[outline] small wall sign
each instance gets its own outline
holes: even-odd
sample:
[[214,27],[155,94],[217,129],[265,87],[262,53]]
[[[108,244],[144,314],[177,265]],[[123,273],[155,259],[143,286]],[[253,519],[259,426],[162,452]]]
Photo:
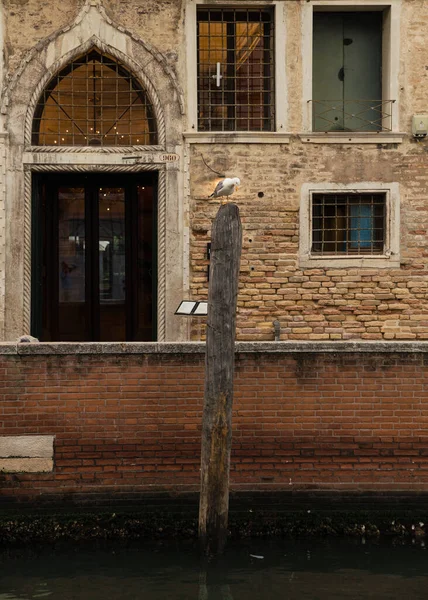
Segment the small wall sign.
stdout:
[[137,154],[130,156],[124,156],[123,159],[125,161],[132,161],[133,164],[146,163],[153,163],[157,164],[170,163],[175,162],[179,160],[179,156],[174,153],[149,153],[145,154]]

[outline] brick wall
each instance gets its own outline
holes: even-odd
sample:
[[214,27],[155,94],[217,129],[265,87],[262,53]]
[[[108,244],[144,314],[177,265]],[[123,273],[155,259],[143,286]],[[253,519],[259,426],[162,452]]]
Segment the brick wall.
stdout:
[[[212,158],[210,164],[226,164],[225,173],[238,173],[243,183],[236,196],[242,220],[243,240],[237,322],[238,340],[274,340],[273,320],[281,321],[281,340],[375,340],[428,339],[428,283],[426,257],[428,214],[425,189],[428,181],[426,144],[409,143],[409,157],[405,159],[399,148],[340,146],[340,157],[337,149],[325,150],[318,145],[303,145],[295,140],[279,152],[274,146],[238,148],[225,145],[195,147],[191,167],[194,199],[192,212],[191,261],[192,276],[190,298],[204,299],[208,294],[206,244],[210,241],[212,221],[218,209],[218,202],[207,202],[204,192],[208,175],[199,154]],[[386,183],[396,181],[400,184],[401,229],[400,234],[401,261],[399,268],[361,268],[357,260],[354,268],[300,268],[298,257],[301,184],[306,183],[356,183],[365,181]],[[193,320],[192,339],[200,339],[205,333],[200,320]]]
[[[4,344],[0,350],[0,436],[55,435],[53,473],[0,473],[0,500],[3,506],[16,500],[68,500],[76,503],[98,498],[118,500],[156,492],[190,492],[198,490],[201,411],[203,395],[203,348],[199,345],[74,345],[26,345],[18,347]],[[304,344],[239,344],[236,367],[231,486],[234,491],[303,491],[396,493],[428,491],[428,348],[421,344],[326,344],[319,346]]]

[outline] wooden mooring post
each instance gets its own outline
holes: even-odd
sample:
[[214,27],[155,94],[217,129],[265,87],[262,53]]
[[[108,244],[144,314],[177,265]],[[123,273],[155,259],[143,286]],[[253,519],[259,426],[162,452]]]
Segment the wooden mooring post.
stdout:
[[226,543],[228,527],[230,457],[232,436],[231,424],[232,418],[234,362],[238,285],[242,239],[242,231],[238,208],[233,202],[221,206],[214,221],[212,231],[206,343],[204,404],[202,426],[201,461],[201,482],[199,516],[199,536],[202,551],[208,554],[218,554],[222,552]]

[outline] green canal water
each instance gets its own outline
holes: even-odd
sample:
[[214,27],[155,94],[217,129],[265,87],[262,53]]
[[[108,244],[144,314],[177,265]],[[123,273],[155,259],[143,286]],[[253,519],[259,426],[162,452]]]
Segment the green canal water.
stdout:
[[428,554],[423,539],[379,541],[329,538],[321,540],[301,540],[277,539],[270,541],[256,539],[230,543],[225,554],[221,558],[205,563],[200,559],[196,545],[188,543],[119,543],[67,545],[38,549],[12,549],[0,551],[0,600],[29,600],[45,598],[51,600],[107,600],[111,599],[136,600],[265,600],[404,599],[428,599]]

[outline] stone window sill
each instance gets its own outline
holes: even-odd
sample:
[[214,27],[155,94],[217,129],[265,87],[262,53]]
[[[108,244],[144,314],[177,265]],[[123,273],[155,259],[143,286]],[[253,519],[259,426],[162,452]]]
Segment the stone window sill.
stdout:
[[395,132],[311,132],[306,133],[299,133],[298,136],[303,143],[330,144],[395,144],[402,143],[406,135],[405,133]]
[[183,132],[184,139],[190,143],[211,144],[234,144],[238,143],[251,144],[288,144],[292,134],[280,132]]
[[333,269],[338,268],[400,268],[400,260],[396,255],[392,257],[383,255],[369,257],[365,256],[354,257],[348,256],[333,257],[323,256],[315,256],[301,257],[299,261],[299,268],[311,268],[324,267]]
[[[58,343],[54,342],[36,343],[22,343],[0,342],[0,355],[18,355],[22,356],[47,355],[90,355],[100,357],[115,355],[157,355],[162,354],[179,356],[185,354],[199,355],[203,359],[206,349],[206,344],[202,342],[165,342],[161,343],[139,342],[70,342]],[[292,341],[288,341],[250,342],[235,342],[235,349],[236,353],[300,353],[305,354],[309,352],[321,353],[366,352],[391,352],[428,353],[428,341],[392,341],[388,340],[376,341],[369,340],[347,341]]]

